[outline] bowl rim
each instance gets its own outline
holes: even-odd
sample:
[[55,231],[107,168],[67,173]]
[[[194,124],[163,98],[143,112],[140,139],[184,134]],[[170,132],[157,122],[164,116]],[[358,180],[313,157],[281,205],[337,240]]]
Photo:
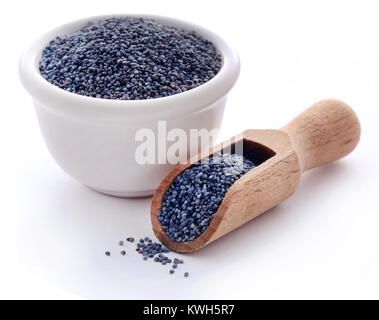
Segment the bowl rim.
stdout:
[[[215,33],[198,25],[179,19],[160,15],[142,14],[108,14],[92,16],[72,21],[54,28],[40,37],[25,49],[20,59],[19,66],[19,73],[22,84],[32,97],[41,105],[59,112],[79,114],[93,114],[113,116],[131,116],[143,112],[144,116],[166,117],[198,111],[211,105],[223,98],[236,83],[240,70],[240,63],[238,53],[232,48],[219,36]],[[138,17],[152,19],[162,23],[175,25],[185,29],[195,31],[206,39],[212,42],[222,57],[222,64],[220,70],[213,78],[201,85],[185,92],[164,97],[140,100],[116,100],[85,96],[70,92],[48,82],[41,74],[39,70],[39,61],[44,47],[54,38],[75,31],[89,21],[93,22],[114,17]]]

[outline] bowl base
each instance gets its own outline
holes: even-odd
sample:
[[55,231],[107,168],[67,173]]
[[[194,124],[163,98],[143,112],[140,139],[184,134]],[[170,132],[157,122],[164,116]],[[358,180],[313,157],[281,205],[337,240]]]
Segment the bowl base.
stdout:
[[155,191],[156,190],[138,191],[134,192],[130,192],[114,191],[101,189],[88,186],[91,189],[95,191],[106,195],[118,197],[129,198],[136,198],[149,197],[153,195]]

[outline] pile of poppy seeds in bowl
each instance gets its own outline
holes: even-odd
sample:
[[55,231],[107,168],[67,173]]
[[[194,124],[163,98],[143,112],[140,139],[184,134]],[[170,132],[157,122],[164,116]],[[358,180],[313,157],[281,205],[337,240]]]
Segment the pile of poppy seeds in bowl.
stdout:
[[217,152],[210,157],[204,159],[188,168],[176,177],[166,192],[163,198],[161,210],[157,216],[166,234],[172,241],[181,242],[192,241],[199,237],[209,226],[223,200],[226,193],[233,183],[256,166],[251,160],[241,155],[224,153]]
[[171,25],[167,25],[151,19],[131,17],[119,18],[115,17],[94,22],[90,22],[77,31],[54,39],[43,49],[39,67],[41,75],[49,82],[65,90],[85,96],[108,99],[131,100],[149,99],[170,96],[198,87],[213,78],[221,68],[221,57],[213,44],[195,32]]

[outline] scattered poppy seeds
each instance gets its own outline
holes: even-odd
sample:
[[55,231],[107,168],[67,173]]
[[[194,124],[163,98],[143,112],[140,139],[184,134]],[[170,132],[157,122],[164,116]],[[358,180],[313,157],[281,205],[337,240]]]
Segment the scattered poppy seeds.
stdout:
[[[145,237],[140,239],[136,244],[136,251],[142,255],[142,260],[146,261],[150,258],[155,262],[164,265],[172,263],[172,268],[168,273],[173,274],[178,267],[178,264],[182,264],[185,262],[181,259],[175,258],[172,260],[163,253],[168,253],[171,251],[159,242],[153,242],[149,237]],[[133,243],[135,238],[130,237],[126,239],[128,242]],[[122,250],[120,255],[125,255],[127,251]],[[110,251],[106,251],[105,255],[109,256],[111,255]],[[185,272],[183,276],[188,277],[185,275],[189,272]],[[119,241],[119,246],[122,241]]]

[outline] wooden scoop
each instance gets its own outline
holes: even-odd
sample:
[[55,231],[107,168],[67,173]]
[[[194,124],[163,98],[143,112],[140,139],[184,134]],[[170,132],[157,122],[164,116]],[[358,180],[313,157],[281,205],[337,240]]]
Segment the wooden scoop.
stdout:
[[[280,130],[246,130],[241,136],[210,149],[207,153],[190,160],[187,164],[179,165],[163,180],[153,196],[151,207],[151,217],[154,233],[161,242],[170,249],[177,252],[191,252],[201,248],[240,226],[277,205],[294,193],[299,185],[301,174],[306,171],[329,163],[347,155],[355,148],[360,138],[360,123],[354,111],[345,103],[334,99],[320,101],[309,108]],[[193,241],[185,242],[176,242],[168,238],[158,218],[161,207],[163,196],[175,178],[193,163],[218,151],[236,152],[242,144],[243,154],[259,165],[244,175],[233,184],[227,192],[220,206],[209,227],[203,234]]]

